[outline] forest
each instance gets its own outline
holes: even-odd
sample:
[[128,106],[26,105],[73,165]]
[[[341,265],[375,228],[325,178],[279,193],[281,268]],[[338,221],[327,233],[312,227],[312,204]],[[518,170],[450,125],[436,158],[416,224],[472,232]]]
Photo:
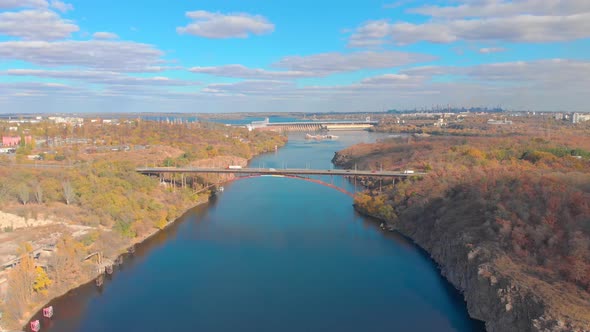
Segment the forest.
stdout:
[[[583,325],[590,323],[590,241],[590,124],[565,124],[552,120],[518,119],[514,126],[500,128],[486,125],[482,119],[475,119],[470,123],[463,123],[464,131],[458,133],[456,128],[421,128],[420,132],[437,131],[432,135],[400,135],[372,144],[360,144],[339,152],[334,161],[344,167],[399,170],[410,169],[428,172],[426,176],[416,176],[380,188],[376,182],[368,182],[370,190],[355,197],[355,205],[360,211],[387,221],[392,227],[415,239],[429,250],[441,245],[444,240],[460,243],[468,252],[489,252],[487,258],[482,262],[519,280],[524,288],[531,289],[550,304],[546,310],[554,313],[553,317],[566,317]],[[386,125],[377,130],[395,132],[395,127]],[[415,128],[404,132],[419,132]]]

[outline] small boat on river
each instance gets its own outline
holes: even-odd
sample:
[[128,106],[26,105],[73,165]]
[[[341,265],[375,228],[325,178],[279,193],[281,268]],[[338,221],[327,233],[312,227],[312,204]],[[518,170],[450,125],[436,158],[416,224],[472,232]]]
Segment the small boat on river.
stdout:
[[53,315],[53,306],[49,306],[45,308],[43,308],[43,316],[46,318],[51,318]]
[[31,331],[36,332],[40,331],[40,327],[41,328],[39,320],[35,320],[30,322],[30,327]]

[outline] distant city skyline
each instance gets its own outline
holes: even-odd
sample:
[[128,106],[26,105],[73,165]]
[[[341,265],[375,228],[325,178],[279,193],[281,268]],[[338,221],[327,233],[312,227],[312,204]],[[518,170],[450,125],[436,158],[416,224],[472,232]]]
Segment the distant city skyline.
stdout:
[[434,105],[457,107],[497,107],[520,110],[568,112],[589,112],[587,95],[590,90],[590,0],[455,0],[311,1],[228,0],[224,1],[0,0],[0,113],[57,113],[187,112],[198,113],[233,112],[373,112],[394,109],[430,108]]

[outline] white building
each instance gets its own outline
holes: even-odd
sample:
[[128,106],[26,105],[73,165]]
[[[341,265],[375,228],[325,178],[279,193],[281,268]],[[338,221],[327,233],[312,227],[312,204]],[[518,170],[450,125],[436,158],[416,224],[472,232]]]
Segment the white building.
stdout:
[[573,113],[572,116],[572,123],[576,124],[577,123],[588,121],[590,120],[590,114]]

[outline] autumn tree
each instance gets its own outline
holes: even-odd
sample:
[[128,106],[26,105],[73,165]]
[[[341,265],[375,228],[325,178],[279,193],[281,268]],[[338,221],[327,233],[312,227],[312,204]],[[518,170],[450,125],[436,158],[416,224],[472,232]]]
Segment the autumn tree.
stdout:
[[38,266],[35,269],[35,279],[33,283],[33,290],[38,293],[45,295],[47,294],[47,289],[53,282],[49,277],[45,270],[42,267]]
[[56,246],[56,252],[54,256],[54,279],[56,283],[62,285],[78,277],[82,270],[81,261],[83,253],[83,245],[75,240],[71,235],[66,234],[59,239]]
[[20,202],[24,205],[26,205],[29,201],[30,197],[30,193],[29,188],[26,184],[22,184],[18,187],[17,192],[17,194]]
[[70,181],[63,181],[62,184],[63,191],[63,195],[67,205],[68,205],[74,202],[75,198],[75,193]]
[[27,309],[27,307],[31,300],[33,293],[33,285],[36,275],[34,260],[31,256],[32,246],[27,243],[20,246],[18,253],[21,257],[20,262],[8,273],[8,288],[6,296],[7,312],[8,318],[13,321],[18,322]]

